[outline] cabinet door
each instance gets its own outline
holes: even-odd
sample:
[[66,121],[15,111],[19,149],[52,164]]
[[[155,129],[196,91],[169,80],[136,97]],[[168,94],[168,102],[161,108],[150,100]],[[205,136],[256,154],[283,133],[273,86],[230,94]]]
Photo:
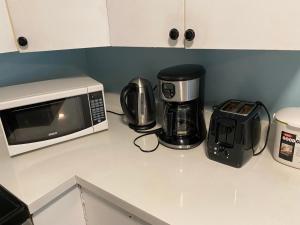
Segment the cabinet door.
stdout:
[[82,189],[82,197],[85,210],[87,225],[100,225],[98,224],[105,225],[151,225],[118,207],[105,200],[91,192],[85,189]]
[[34,213],[32,218],[34,225],[86,225],[85,220],[79,189],[75,187],[60,196],[38,211],[38,212]]
[[[151,47],[183,47],[184,45],[183,37],[184,27],[184,0],[108,0],[107,2],[110,28],[111,46]],[[178,29],[178,36],[177,40],[173,40],[170,38],[169,34],[172,29]],[[174,30],[172,38],[176,39],[176,31]]]
[[17,51],[17,50],[14,38],[10,21],[7,9],[5,0],[0,0],[0,53],[7,52]]
[[185,23],[186,29],[194,29],[196,37],[192,42],[187,41],[186,46],[190,48],[211,49],[260,49],[291,50],[300,49],[300,2],[296,0],[230,0],[222,1],[218,0],[186,0],[186,5],[185,9],[186,18]]
[[64,49],[96,47],[109,45],[109,38],[108,21],[106,4],[106,0],[7,0],[9,12],[11,17],[15,35],[19,42],[20,51],[23,52],[42,51]]

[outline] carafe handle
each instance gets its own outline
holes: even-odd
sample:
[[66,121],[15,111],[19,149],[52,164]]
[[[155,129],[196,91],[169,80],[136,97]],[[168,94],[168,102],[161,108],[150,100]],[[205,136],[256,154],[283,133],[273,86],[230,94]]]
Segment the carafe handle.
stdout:
[[167,117],[167,122],[168,120],[167,125],[168,123],[167,130],[167,135],[169,136],[173,136],[173,124],[174,116],[174,112],[170,111],[172,112],[168,112]]

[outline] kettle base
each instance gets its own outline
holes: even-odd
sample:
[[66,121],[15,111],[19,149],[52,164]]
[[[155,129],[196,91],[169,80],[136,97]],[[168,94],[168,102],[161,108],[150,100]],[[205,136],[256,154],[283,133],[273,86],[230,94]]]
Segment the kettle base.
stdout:
[[152,128],[156,125],[156,121],[153,121],[155,122],[146,125],[140,126],[141,125],[128,124],[129,127],[134,130],[147,130]]

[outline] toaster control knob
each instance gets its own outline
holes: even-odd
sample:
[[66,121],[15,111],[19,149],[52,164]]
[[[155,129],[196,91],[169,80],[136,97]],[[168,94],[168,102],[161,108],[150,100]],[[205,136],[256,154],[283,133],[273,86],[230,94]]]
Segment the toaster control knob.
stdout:
[[219,152],[224,152],[225,151],[225,147],[223,146],[219,146]]
[[228,158],[229,157],[229,153],[226,149],[224,152],[225,157]]

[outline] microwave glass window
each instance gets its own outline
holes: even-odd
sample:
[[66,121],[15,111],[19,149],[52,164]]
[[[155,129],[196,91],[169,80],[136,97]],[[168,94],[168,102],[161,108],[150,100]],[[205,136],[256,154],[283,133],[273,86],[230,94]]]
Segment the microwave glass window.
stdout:
[[9,145],[22,144],[46,140],[74,133],[85,129],[92,126],[89,109],[88,96],[86,95],[85,95],[62,99],[44,103],[36,104],[24,107],[20,107],[13,109],[6,110],[1,112],[1,118]]

